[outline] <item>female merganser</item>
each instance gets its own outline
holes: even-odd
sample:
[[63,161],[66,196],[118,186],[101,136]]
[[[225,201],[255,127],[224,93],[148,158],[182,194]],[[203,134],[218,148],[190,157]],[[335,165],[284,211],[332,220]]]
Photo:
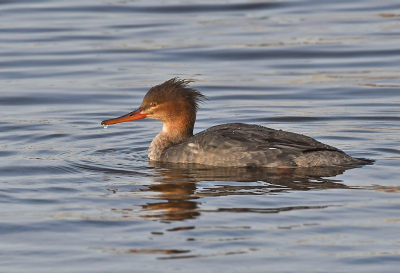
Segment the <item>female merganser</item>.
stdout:
[[281,168],[326,166],[352,166],[370,164],[372,160],[354,158],[334,147],[324,144],[304,135],[267,128],[262,126],[239,123],[224,124],[212,127],[193,136],[193,130],[199,105],[206,97],[198,91],[187,86],[190,81],[174,78],[151,88],[146,94],[140,107],[134,111],[118,118],[103,121],[101,125],[107,125],[147,118],[155,119],[163,122],[163,129],[153,140],[148,151],[149,160],[155,161],[177,163],[192,163],[225,167],[270,167]]

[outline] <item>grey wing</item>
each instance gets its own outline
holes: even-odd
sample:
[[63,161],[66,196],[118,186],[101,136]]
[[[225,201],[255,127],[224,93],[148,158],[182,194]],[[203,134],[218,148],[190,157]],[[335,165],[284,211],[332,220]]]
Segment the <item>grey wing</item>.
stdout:
[[245,150],[250,150],[264,148],[274,148],[294,150],[298,150],[302,152],[309,152],[313,151],[326,150],[342,152],[342,151],[334,147],[322,143],[310,137],[300,134],[273,129],[257,125],[244,124],[238,123],[232,123],[234,124],[219,125],[202,132],[195,136],[203,145],[207,145],[208,139],[212,137],[214,145],[225,145],[229,148],[232,146],[238,146]]
[[218,166],[262,166],[271,167],[286,166],[291,167],[296,166],[294,159],[309,151],[328,150],[341,151],[333,147],[321,143],[307,136],[272,129],[256,125],[236,123],[212,127],[194,136],[187,141],[170,148],[165,154],[169,162],[186,162]]

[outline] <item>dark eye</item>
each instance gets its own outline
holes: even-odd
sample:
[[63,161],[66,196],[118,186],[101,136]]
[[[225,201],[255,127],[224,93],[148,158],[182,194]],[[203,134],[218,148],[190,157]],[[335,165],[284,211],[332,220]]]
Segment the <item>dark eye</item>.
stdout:
[[153,107],[157,106],[157,103],[156,102],[152,102],[150,105]]

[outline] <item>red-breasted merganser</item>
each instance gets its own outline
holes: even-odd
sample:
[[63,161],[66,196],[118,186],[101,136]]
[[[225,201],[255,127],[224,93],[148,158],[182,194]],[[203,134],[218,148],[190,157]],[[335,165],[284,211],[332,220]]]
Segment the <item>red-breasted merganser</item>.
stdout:
[[187,86],[190,81],[174,78],[159,85],[152,87],[145,96],[141,105],[137,110],[120,117],[103,121],[101,125],[107,125],[147,118],[155,119],[163,122],[163,129],[153,140],[148,151],[149,160],[155,161],[177,163],[192,163],[225,167],[269,167],[282,168],[328,166],[349,166],[369,164],[372,160],[354,158],[334,147],[324,144],[304,135],[267,128],[262,126],[239,123],[224,124],[212,127],[193,136],[193,130],[199,105],[206,97],[198,91]]

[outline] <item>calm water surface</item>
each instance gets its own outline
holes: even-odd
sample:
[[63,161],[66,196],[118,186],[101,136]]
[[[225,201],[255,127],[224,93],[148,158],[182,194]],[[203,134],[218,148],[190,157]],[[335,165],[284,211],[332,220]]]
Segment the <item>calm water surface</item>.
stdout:
[[[400,264],[400,115],[400,2],[387,0],[377,1],[219,1],[43,1],[1,1],[0,6],[0,186],[0,272],[195,272],[398,272]],[[162,126],[158,121],[144,120],[102,128],[100,121],[121,115],[136,108],[148,88],[176,76],[194,80],[193,86],[210,98],[197,115],[196,132],[217,124],[232,122],[252,123],[309,135],[323,142],[341,148],[352,156],[374,158],[376,164],[353,169],[299,170],[281,174],[273,170],[243,169],[186,168],[148,163],[147,148]]]

